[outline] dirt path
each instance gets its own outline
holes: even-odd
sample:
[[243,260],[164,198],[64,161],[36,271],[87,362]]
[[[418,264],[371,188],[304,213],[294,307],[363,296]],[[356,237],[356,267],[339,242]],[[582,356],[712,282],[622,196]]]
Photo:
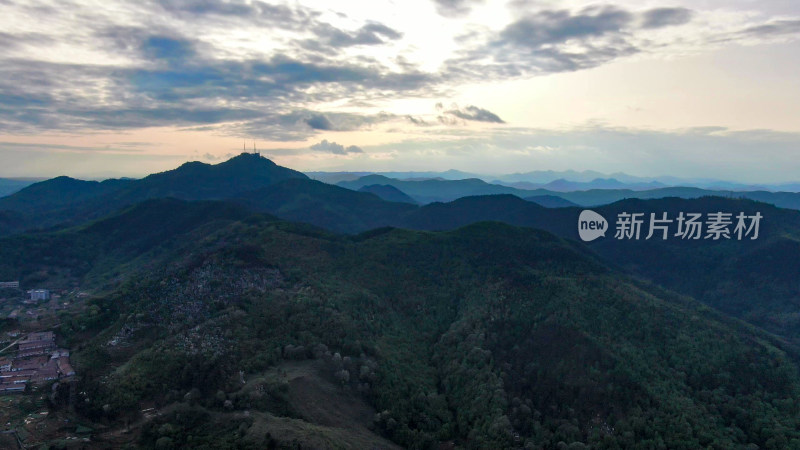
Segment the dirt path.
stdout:
[[4,348],[2,349],[0,349],[0,355],[8,349],[15,345],[20,341],[28,336],[27,334],[25,335],[20,337],[16,340]]

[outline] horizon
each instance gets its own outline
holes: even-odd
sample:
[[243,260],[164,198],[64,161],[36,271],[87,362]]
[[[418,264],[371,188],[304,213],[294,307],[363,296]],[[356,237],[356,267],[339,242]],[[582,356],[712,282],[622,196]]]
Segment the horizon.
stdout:
[[[676,177],[668,175],[649,177],[644,177],[623,172],[605,173],[589,170],[578,171],[569,169],[564,171],[538,170],[523,172],[495,173],[481,173],[462,171],[454,168],[441,171],[423,170],[389,171],[348,170],[344,171],[308,171],[296,170],[306,175],[317,174],[349,174],[362,176],[375,175],[390,177],[389,175],[398,174],[420,175],[420,177],[396,177],[392,179],[403,180],[440,179],[449,181],[471,179],[479,179],[489,184],[497,183],[512,184],[518,183],[538,185],[534,188],[519,187],[521,190],[540,189],[551,183],[561,181],[580,184],[588,184],[598,181],[615,181],[624,185],[618,188],[603,188],[591,187],[586,189],[627,189],[638,184],[661,183],[648,189],[657,189],[671,187],[698,187],[702,189],[716,189],[722,192],[726,190],[726,185],[735,186],[745,189],[760,188],[778,192],[775,188],[792,185],[794,187],[800,183],[796,181],[757,183],[741,183],[730,179]],[[153,174],[168,172],[178,169],[180,166],[191,163],[199,163],[209,165],[217,165],[245,155],[256,155],[280,166],[295,170],[294,168],[283,166],[272,159],[258,152],[243,151],[224,160],[212,162],[200,161],[185,161],[179,166],[172,167],[165,170],[139,176],[129,176],[85,177],[65,175],[59,175],[52,177],[4,177],[0,176],[0,180],[30,181],[34,183],[62,177],[86,181],[101,181],[119,179],[139,180]],[[549,181],[541,181],[537,182],[521,180],[512,181],[501,179],[505,177],[523,176],[532,174],[551,174],[556,177]],[[568,177],[569,173],[579,175],[589,175],[593,178],[581,180]],[[442,178],[438,176],[456,172],[464,178]],[[637,180],[619,180],[624,177],[629,177]],[[334,184],[327,181],[323,181],[329,184]]]
[[781,1],[648,1],[616,0],[599,5],[585,0],[484,2],[473,0],[418,0],[401,6],[390,3],[329,5],[315,0],[287,3],[251,1],[189,3],[165,1],[135,5],[117,1],[96,5],[80,0],[71,3],[69,17],[55,1],[43,0],[34,4],[7,2],[0,6],[0,63],[0,177],[49,177],[64,175],[80,178],[137,177],[170,169],[188,161],[218,162],[238,153],[244,140],[281,165],[304,171],[460,171],[484,174],[504,174],[537,170],[619,172],[641,177],[709,178],[745,184],[797,183],[800,170],[800,85],[795,81],[800,65],[800,4]]

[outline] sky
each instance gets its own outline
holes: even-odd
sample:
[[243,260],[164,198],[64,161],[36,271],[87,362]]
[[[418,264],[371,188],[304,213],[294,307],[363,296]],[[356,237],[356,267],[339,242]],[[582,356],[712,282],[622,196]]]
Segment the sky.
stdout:
[[253,147],[277,163],[300,170],[362,171],[457,170],[487,174],[574,169],[648,176],[702,177],[754,183],[800,181],[800,2],[789,0],[651,0],[595,2],[579,0],[437,0],[272,2],[223,0],[146,0],[123,2],[108,0],[0,0],[0,176],[136,177],[173,168],[187,161],[219,162]]

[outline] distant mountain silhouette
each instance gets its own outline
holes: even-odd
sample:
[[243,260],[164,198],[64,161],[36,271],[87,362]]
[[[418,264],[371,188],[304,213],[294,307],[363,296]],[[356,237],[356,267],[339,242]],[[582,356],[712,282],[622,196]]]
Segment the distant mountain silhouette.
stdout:
[[540,186],[540,188],[561,192],[579,191],[583,190],[600,189],[618,189],[645,190],[666,187],[663,183],[656,182],[640,183],[625,183],[613,178],[598,178],[588,182],[582,182],[570,181],[562,178]]
[[357,191],[372,193],[387,201],[416,204],[417,203],[414,199],[395,187],[390,185],[384,185],[376,184],[374,185],[364,186]]
[[0,199],[0,210],[8,210],[17,211],[26,214],[62,208],[79,204],[83,202],[126,187],[133,180],[108,180],[101,182],[80,180],[64,176],[54,178],[33,184],[11,195]]
[[536,196],[526,197],[525,200],[535,203],[548,208],[576,207],[580,205],[578,205],[558,196],[550,195],[540,195]]
[[[668,197],[697,198],[712,195],[749,198],[786,207],[800,209],[800,194],[791,193],[710,191],[696,188],[672,187],[642,191],[607,189],[567,192],[556,192],[542,189],[524,190],[487,183],[479,179],[410,181],[393,179],[380,175],[369,175],[334,186],[311,180],[304,174],[278,165],[259,155],[245,153],[220,164],[212,165],[197,162],[187,163],[177,168],[136,180],[81,181],[63,176],[34,184],[10,196],[0,199],[0,234],[6,235],[30,229],[44,229],[78,224],[101,217],[147,199],[169,197],[186,200],[233,200],[256,211],[266,212],[290,220],[306,222],[340,232],[354,233],[385,225],[422,226],[414,221],[440,226],[469,223],[472,218],[482,217],[486,220],[500,220],[515,224],[539,227],[554,231],[546,225],[519,220],[521,211],[527,211],[541,203],[548,207],[564,207],[572,204],[595,207],[628,198],[661,198]],[[501,195],[515,197],[491,200],[486,205],[468,206],[474,200],[454,202],[447,208],[454,209],[449,217],[432,218],[425,215],[435,213],[441,205],[420,210],[403,196],[404,202],[387,202],[373,192],[356,192],[361,189],[375,190],[374,185],[384,186],[380,190],[394,189],[420,203],[445,202],[472,196]],[[394,191],[394,200],[401,200]],[[523,197],[532,200],[524,203]]]
[[333,184],[345,181],[353,181],[366,175],[378,175],[405,181],[415,181],[436,179],[441,180],[461,180],[471,178],[477,178],[492,184],[501,185],[525,190],[548,189],[555,191],[566,191],[600,189],[619,189],[646,190],[664,187],[691,187],[719,191],[747,191],[800,192],[800,183],[795,182],[751,184],[708,178],[691,178],[668,176],[647,177],[643,176],[635,176],[620,172],[610,174],[593,171],[578,172],[573,170],[559,171],[544,170],[500,175],[494,175],[471,173],[454,170],[436,172],[432,171],[414,172],[307,172],[311,178]]
[[59,177],[33,184],[8,197],[0,198],[0,211],[14,212],[20,216],[13,227],[0,229],[0,234],[7,234],[31,228],[40,228],[81,223],[87,220],[101,217],[126,206],[148,199],[169,197],[187,200],[213,200],[226,199],[289,179],[309,179],[305,174],[277,165],[268,159],[255,154],[244,153],[222,163],[214,165],[197,162],[186,163],[175,169],[151,175],[141,179],[114,179],[101,182],[77,180],[67,177]]
[[447,202],[468,196],[510,194],[523,198],[538,196],[551,196],[560,197],[575,204],[588,207],[606,204],[629,198],[640,198],[644,199],[669,197],[696,198],[707,196],[717,196],[735,198],[746,198],[776,205],[785,208],[800,209],[800,193],[788,192],[711,190],[694,187],[673,187],[651,188],[657,185],[634,185],[637,189],[626,188],[622,189],[610,188],[621,184],[617,180],[603,179],[596,182],[609,187],[584,190],[573,190],[574,188],[590,186],[593,182],[585,184],[557,180],[553,186],[560,190],[539,188],[533,189],[521,189],[509,186],[489,183],[476,178],[460,180],[429,179],[423,180],[399,180],[380,175],[368,175],[354,180],[340,182],[336,185],[355,190],[374,184],[391,185],[410,196],[420,203]]
[[25,178],[0,178],[0,198],[10,195],[34,183],[39,181],[43,181],[45,179]]
[[477,174],[452,169],[440,172],[434,171],[414,171],[402,172],[398,171],[380,172],[319,172],[315,171],[311,172],[306,172],[311,178],[328,183],[333,184],[343,181],[351,181],[367,175],[378,175],[400,180],[421,179],[431,179],[458,180],[470,178],[486,178]]
[[504,194],[513,194],[521,197],[533,194],[529,191],[520,190],[512,187],[491,184],[476,178],[457,180],[431,179],[415,180],[399,180],[380,175],[367,175],[356,180],[340,182],[336,185],[357,191],[363,187],[377,184],[393,186],[411,197],[419,203],[427,203],[445,201],[451,201],[466,196]]

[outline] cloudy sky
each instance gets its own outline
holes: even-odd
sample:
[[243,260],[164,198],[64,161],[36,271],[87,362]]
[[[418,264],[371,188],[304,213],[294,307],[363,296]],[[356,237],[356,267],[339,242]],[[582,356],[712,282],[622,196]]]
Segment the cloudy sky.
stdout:
[[650,176],[712,177],[751,182],[800,181],[800,2],[789,0],[613,0],[599,3],[580,0],[437,0],[272,2],[223,0],[56,1],[0,0],[0,176],[136,176],[167,169],[189,160],[217,162],[254,145],[278,163],[302,170],[462,170],[485,173],[576,169]]

